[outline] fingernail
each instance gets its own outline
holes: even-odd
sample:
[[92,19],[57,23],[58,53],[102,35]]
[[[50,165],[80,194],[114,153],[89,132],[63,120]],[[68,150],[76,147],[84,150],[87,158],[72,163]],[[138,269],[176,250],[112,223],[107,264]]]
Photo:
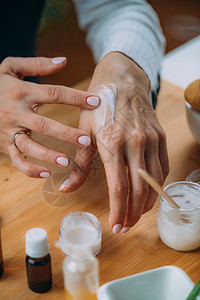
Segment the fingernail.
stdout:
[[56,65],[59,64],[64,63],[62,62],[66,61],[66,57],[55,57],[53,58],[52,59],[52,63]]
[[89,137],[87,136],[80,136],[78,139],[78,141],[81,145],[88,146],[90,143],[91,142]]
[[51,176],[50,173],[46,172],[41,172],[40,175],[41,178],[49,178]]
[[89,97],[87,99],[87,103],[90,105],[95,107],[98,106],[99,102],[99,98],[94,96]]
[[69,181],[67,178],[61,185],[59,189],[59,191],[60,191],[66,187],[68,185]]
[[118,224],[114,225],[112,230],[114,234],[118,234],[121,230],[122,226],[121,224]]
[[63,157],[58,157],[56,160],[56,162],[60,165],[64,166],[68,166],[69,164],[69,160],[67,158]]
[[132,228],[130,227],[125,227],[124,228],[123,227],[121,231],[123,232],[121,233],[126,233]]
[[110,223],[111,217],[109,215],[109,225]]

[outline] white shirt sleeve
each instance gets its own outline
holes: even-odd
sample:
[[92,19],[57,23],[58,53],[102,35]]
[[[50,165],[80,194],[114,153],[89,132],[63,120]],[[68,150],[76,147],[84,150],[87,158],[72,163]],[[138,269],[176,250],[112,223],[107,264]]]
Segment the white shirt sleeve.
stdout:
[[158,83],[157,77],[165,47],[165,39],[163,35],[157,15],[150,5],[144,0],[73,0],[76,8],[80,26],[83,29],[87,32],[87,44],[91,47],[96,63],[106,54],[113,51],[118,51],[124,53],[138,63],[148,76],[151,83],[151,90],[156,90]]

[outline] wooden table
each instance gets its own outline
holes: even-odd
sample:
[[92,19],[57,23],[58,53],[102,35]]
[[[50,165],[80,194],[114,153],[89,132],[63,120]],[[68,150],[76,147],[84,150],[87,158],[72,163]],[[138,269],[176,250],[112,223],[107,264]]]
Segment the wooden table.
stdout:
[[[195,283],[200,279],[200,251],[185,253],[177,252],[169,248],[159,240],[156,222],[159,205],[159,198],[152,210],[143,216],[136,226],[127,234],[113,235],[110,229],[108,220],[109,216],[107,186],[102,165],[96,158],[92,170],[92,175],[86,184],[76,193],[66,196],[66,207],[52,207],[45,200],[48,194],[53,195],[53,189],[57,190],[59,175],[62,179],[69,171],[56,167],[51,167],[52,173],[52,181],[44,179],[35,179],[27,177],[12,167],[8,156],[0,154],[0,210],[3,252],[5,267],[5,271],[0,281],[0,299],[30,299],[64,299],[62,271],[62,263],[65,256],[61,251],[54,246],[59,237],[59,227],[61,219],[72,211],[88,211],[96,215],[100,220],[103,232],[103,245],[98,257],[100,265],[100,285],[112,280],[165,265],[174,265],[183,269]],[[183,90],[164,81],[159,97],[158,116],[167,134],[171,170],[165,184],[180,180],[184,180],[191,171],[200,167],[200,148],[194,140],[189,131],[185,115],[183,96]],[[53,280],[53,287],[47,294],[36,294],[29,290],[26,279],[24,241],[26,231],[33,227],[41,227],[47,230],[52,260]],[[48,105],[41,108],[40,113],[77,127],[79,110],[74,108],[55,105]],[[38,140],[56,149],[64,151],[74,158],[75,148],[52,139],[36,136]],[[82,89],[87,87],[90,80],[86,80],[75,87]]]

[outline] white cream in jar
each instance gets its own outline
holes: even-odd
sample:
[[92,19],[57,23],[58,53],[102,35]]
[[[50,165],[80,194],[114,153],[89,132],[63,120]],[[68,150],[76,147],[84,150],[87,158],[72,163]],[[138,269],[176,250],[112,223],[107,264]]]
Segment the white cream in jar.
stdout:
[[181,207],[177,208],[171,206],[166,200],[161,197],[161,204],[158,215],[157,222],[158,229],[161,240],[168,246],[176,250],[185,252],[194,250],[200,248],[200,185],[191,182],[184,181],[172,183],[165,188],[165,192],[172,197],[175,202]]
[[98,219],[93,214],[86,212],[72,212],[63,218],[61,222],[59,233],[60,237],[60,241],[55,244],[61,248],[64,253],[68,255],[77,249],[77,250],[84,249],[90,249],[91,253],[95,256],[101,250],[102,230]]

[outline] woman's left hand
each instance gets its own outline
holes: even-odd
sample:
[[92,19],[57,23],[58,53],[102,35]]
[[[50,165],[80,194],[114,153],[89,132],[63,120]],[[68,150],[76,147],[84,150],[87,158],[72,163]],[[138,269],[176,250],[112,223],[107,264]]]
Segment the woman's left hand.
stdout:
[[[98,149],[105,168],[109,192],[110,210],[110,224],[114,233],[127,232],[140,218],[142,214],[150,210],[154,205],[157,195],[154,191],[140,176],[137,172],[138,167],[144,169],[161,185],[162,185],[169,171],[166,139],[165,134],[158,120],[149,98],[149,81],[144,71],[134,62],[122,53],[113,52],[106,55],[96,67],[88,92],[97,93],[101,99],[101,105],[94,111],[82,110],[80,118],[80,128],[93,136],[93,147],[83,150],[77,149],[74,167],[67,181],[62,185],[61,190],[67,192],[76,189],[84,183],[88,176],[92,161],[96,148]],[[112,121],[112,110],[113,100],[105,97],[115,97],[116,102],[114,118]],[[106,89],[111,95],[106,95]],[[107,109],[107,113],[105,118],[105,113],[104,109]],[[111,101],[110,106],[106,101]],[[126,166],[128,170],[126,173]]]

